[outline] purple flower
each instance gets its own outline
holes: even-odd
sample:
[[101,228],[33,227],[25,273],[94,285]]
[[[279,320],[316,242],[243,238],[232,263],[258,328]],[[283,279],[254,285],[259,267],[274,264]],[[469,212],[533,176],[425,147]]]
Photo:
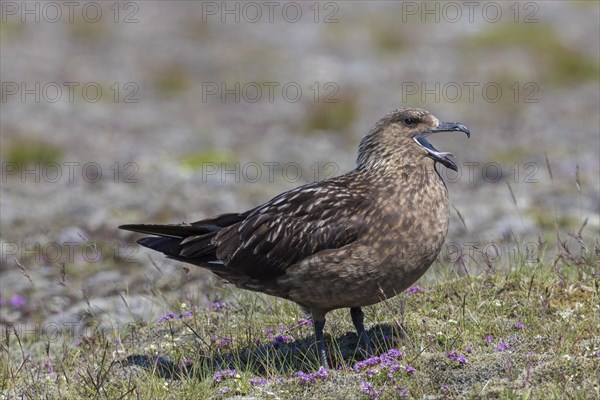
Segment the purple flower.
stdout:
[[299,380],[301,384],[306,384],[311,383],[317,380],[317,379],[321,380],[325,380],[327,378],[328,374],[326,369],[322,367],[315,373],[306,373],[302,371],[296,372],[296,376]]
[[274,339],[272,343],[273,345],[276,349],[280,347],[282,344],[292,342],[293,340],[294,339],[290,336],[282,335],[277,335]]
[[385,356],[393,358],[402,359],[403,357],[403,352],[399,350],[394,348],[392,349],[391,349],[387,352],[381,355],[384,356]]
[[491,335],[487,335],[484,339],[484,344],[491,344],[493,341],[493,336]]
[[450,351],[452,352],[447,353],[447,357],[452,361],[458,362],[460,366],[461,365],[465,365],[467,362],[468,361],[465,356],[459,353],[454,350]]
[[404,291],[409,294],[414,294],[423,293],[425,292],[420,286],[416,285],[414,286],[412,286]]
[[408,365],[405,367],[405,371],[409,374],[408,375],[412,376],[416,370],[415,368],[410,365]]
[[223,302],[219,301],[216,301],[212,303],[210,307],[213,310],[219,310],[227,308],[227,304]]
[[54,365],[53,364],[51,360],[48,359],[43,362],[42,366],[45,370],[47,373],[51,373],[55,371]]
[[221,370],[216,372],[214,376],[214,381],[216,382],[220,382],[224,380],[225,379],[233,377],[237,374],[237,371],[228,369],[229,370]]
[[169,312],[162,316],[158,321],[160,323],[162,323],[169,320],[177,318],[174,312],[170,311]]
[[399,391],[398,395],[402,397],[409,397],[410,394],[408,389],[398,386],[394,386],[394,388],[398,393]]
[[161,317],[157,322],[162,323],[169,320],[178,319],[189,318],[193,316],[193,315],[190,311],[186,311],[182,314],[175,314],[174,312],[170,311],[169,311]]
[[314,374],[316,378],[323,380],[324,380],[327,378],[328,374],[327,370],[325,368],[321,367],[320,367],[318,371]]
[[309,319],[300,318],[298,321],[299,325],[312,325],[312,321],[313,320]]
[[[401,365],[397,363],[395,363],[387,366],[387,369],[389,372],[388,376],[391,378],[393,373],[398,371],[404,368],[406,371],[406,367],[404,367]],[[384,367],[386,366],[382,364]]]
[[231,338],[227,338],[223,337],[219,338],[218,336],[215,336],[215,340],[218,340],[218,347],[224,347],[232,343],[233,341],[233,339]]
[[311,376],[311,374],[308,374],[302,371],[300,371],[295,374],[296,378],[297,377],[301,384],[306,384],[310,382],[314,381],[314,377]]
[[596,354],[599,358],[600,356],[600,348]]
[[498,346],[496,347],[495,351],[497,352],[501,352],[506,351],[509,347],[508,343],[504,342],[500,342]]
[[263,378],[253,378],[249,380],[249,381],[252,386],[255,387],[261,386],[267,383],[267,379]]
[[357,372],[379,364],[384,368],[388,368],[393,365],[398,363],[396,361],[403,358],[403,354],[400,350],[396,349],[391,349],[388,351],[378,356],[373,357],[362,361],[356,362],[353,367],[354,371]]
[[470,354],[474,353],[474,351],[472,347],[470,346],[468,346],[465,350],[465,352]]
[[354,364],[353,368],[355,372],[359,372],[362,370],[380,363],[380,357],[376,356],[365,360],[357,362]]
[[373,390],[374,386],[371,382],[362,381],[364,382],[361,382],[361,387],[364,392],[368,392],[372,390]]
[[440,389],[443,391],[448,391],[449,389],[449,387],[445,384],[443,385],[442,385]]
[[363,381],[361,384],[361,388],[364,394],[368,395],[369,396],[371,400],[377,400],[379,395],[381,392],[380,391],[375,389],[373,384],[370,382]]
[[522,323],[519,322],[517,323],[513,326],[517,329],[524,329],[525,327],[526,326]]
[[27,299],[23,296],[16,294],[12,296],[11,296],[9,300],[9,304],[14,308],[17,309],[27,304]]
[[263,328],[263,330],[265,333],[267,337],[268,338],[272,338],[273,336],[274,329],[270,328]]
[[227,394],[231,392],[231,389],[229,388],[220,388],[216,390],[217,395],[222,395]]

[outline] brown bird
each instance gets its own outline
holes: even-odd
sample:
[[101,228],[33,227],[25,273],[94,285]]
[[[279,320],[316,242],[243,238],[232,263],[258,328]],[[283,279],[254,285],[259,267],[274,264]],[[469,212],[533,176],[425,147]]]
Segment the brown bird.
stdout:
[[435,167],[438,163],[456,171],[458,167],[450,158],[453,154],[438,151],[425,139],[432,133],[458,131],[471,135],[466,126],[460,123],[442,122],[425,110],[405,107],[392,112],[380,119],[360,143],[356,168],[341,176],[305,185],[283,193],[265,203],[243,213],[228,213],[189,224],[169,225],[123,225],[118,228],[159,236],[141,238],[137,243],[163,253],[170,258],[203,267],[238,287],[292,300],[311,313],[321,366],[328,368],[326,349],[323,333],[326,313],[335,309],[348,307],[362,347],[371,354],[370,342],[364,327],[362,307],[383,301],[400,293],[421,277],[437,256],[444,242],[449,222],[447,187]]

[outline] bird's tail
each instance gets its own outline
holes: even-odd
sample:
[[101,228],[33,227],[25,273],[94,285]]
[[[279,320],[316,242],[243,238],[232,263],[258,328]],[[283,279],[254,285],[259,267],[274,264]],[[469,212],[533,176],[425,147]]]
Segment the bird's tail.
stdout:
[[[198,265],[213,263],[219,261],[216,257],[216,247],[211,246],[211,241],[218,231],[226,227],[242,221],[248,214],[229,213],[220,215],[216,217],[195,222],[190,224],[163,225],[151,224],[131,224],[118,226],[121,229],[153,235],[139,239],[137,243],[145,247],[161,252],[170,258]],[[201,247],[204,251],[201,255],[197,254],[191,257],[183,255],[185,244],[192,237],[195,242],[195,246]]]

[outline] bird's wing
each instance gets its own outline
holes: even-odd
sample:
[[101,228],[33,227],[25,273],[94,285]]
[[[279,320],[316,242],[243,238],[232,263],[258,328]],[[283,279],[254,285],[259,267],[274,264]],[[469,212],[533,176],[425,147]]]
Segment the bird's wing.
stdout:
[[228,269],[237,271],[256,279],[268,279],[281,275],[286,268],[305,258],[323,250],[340,248],[355,241],[359,235],[366,227],[364,210],[370,208],[365,205],[369,200],[367,195],[338,181],[328,181],[311,184],[283,193],[263,205],[251,210],[244,220],[213,233],[188,237],[181,242],[181,256],[190,259],[204,259],[211,254]]

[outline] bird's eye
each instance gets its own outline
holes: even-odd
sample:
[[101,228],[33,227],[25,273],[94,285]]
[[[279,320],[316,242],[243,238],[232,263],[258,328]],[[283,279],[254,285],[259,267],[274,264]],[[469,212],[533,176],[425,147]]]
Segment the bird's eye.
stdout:
[[408,126],[412,126],[417,124],[418,123],[417,119],[413,118],[408,118],[404,120],[404,124]]

